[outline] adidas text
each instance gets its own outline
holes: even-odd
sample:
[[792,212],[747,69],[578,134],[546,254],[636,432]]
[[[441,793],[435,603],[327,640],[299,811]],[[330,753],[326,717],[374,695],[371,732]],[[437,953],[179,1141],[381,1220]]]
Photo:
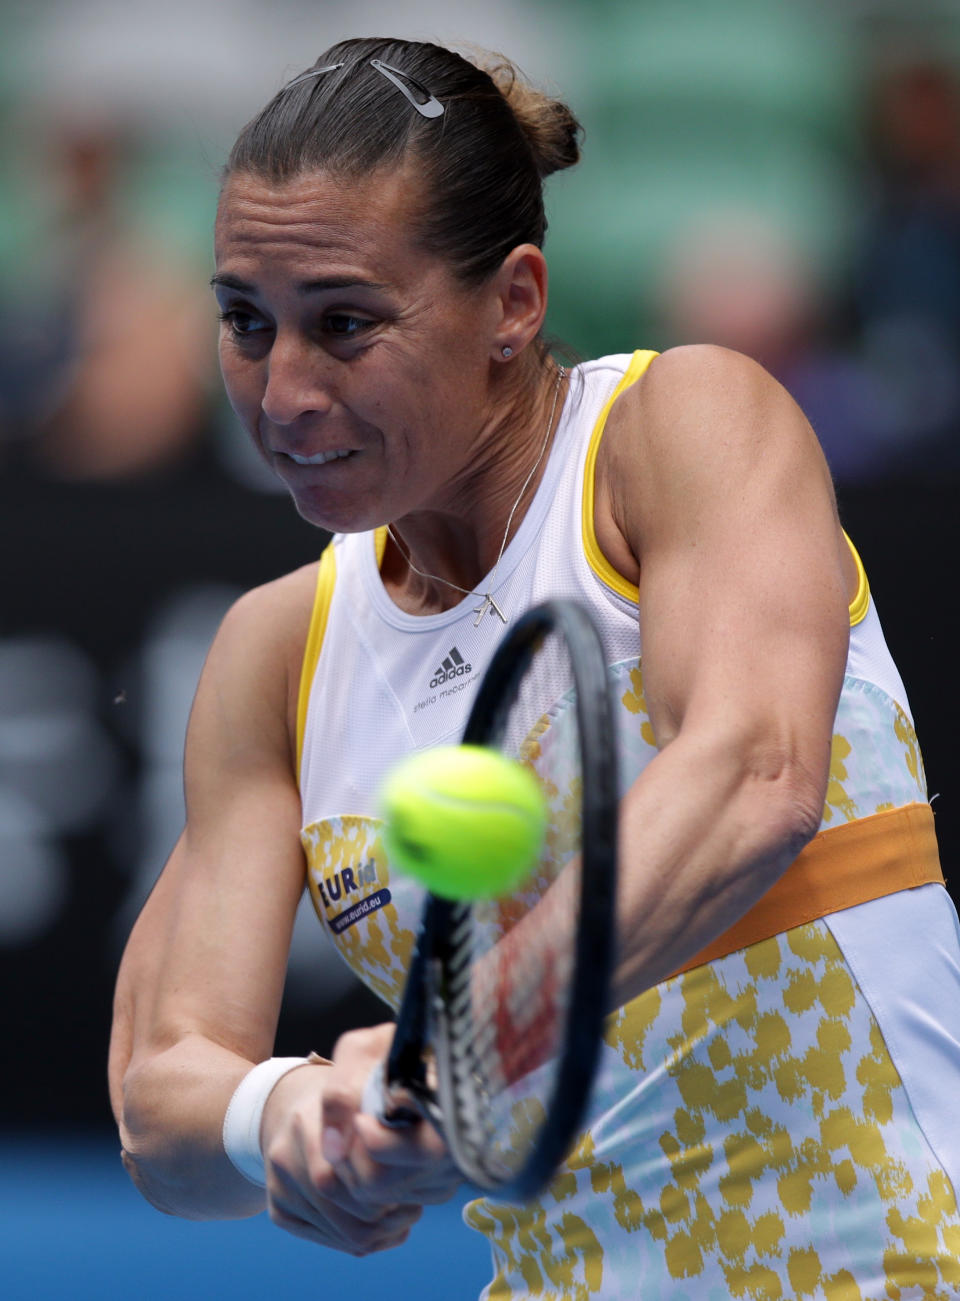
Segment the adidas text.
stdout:
[[430,683],[430,688],[435,688],[455,678],[464,676],[472,671],[472,665],[465,662],[456,647],[452,647],[448,655],[437,668]]

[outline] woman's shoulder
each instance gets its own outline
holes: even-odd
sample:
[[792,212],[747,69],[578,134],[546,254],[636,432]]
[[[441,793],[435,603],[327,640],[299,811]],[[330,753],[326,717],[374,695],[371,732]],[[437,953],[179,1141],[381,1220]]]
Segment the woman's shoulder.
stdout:
[[693,452],[711,442],[714,455],[740,438],[751,441],[760,436],[808,439],[811,431],[799,409],[781,384],[756,361],[743,354],[712,344],[693,344],[674,347],[658,354],[651,354],[638,379],[618,396],[610,419],[611,447],[619,435],[680,456],[687,443]]
[[319,561],[314,561],[294,571],[251,589],[239,598],[227,612],[211,648],[207,668],[223,690],[236,692],[241,699],[260,702],[274,715],[281,715],[291,736],[295,727],[300,674],[315,599]]
[[688,345],[668,350],[650,361],[640,379],[619,395],[610,413],[597,472],[611,518],[624,533],[630,520],[646,529],[693,515],[708,503],[725,503],[730,510],[738,510],[748,483],[758,501],[778,501],[809,484],[832,499],[829,476],[814,432],[790,395],[760,364],[744,355],[714,345]]
[[[777,381],[756,361],[746,355],[718,345],[702,343],[675,346],[662,351],[637,350],[625,359],[639,371],[638,380],[629,390],[635,399],[642,398],[648,403],[667,397],[674,401],[719,396],[733,384],[742,392],[767,388],[782,389]],[[618,355],[612,358],[600,358],[601,363],[618,362],[623,359]]]
[[255,644],[262,642],[275,645],[297,635],[308,626],[314,598],[319,564],[317,560],[247,591],[233,604],[224,621],[223,628],[231,635],[240,635],[252,639]]

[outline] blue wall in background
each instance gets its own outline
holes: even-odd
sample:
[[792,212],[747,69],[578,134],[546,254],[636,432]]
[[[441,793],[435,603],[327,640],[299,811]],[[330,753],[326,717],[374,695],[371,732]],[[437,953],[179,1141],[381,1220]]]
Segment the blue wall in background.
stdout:
[[491,1276],[486,1242],[460,1221],[463,1199],[428,1209],[403,1248],[358,1260],[297,1240],[275,1229],[265,1215],[246,1221],[193,1223],[163,1216],[143,1202],[122,1171],[116,1146],[105,1142],[50,1138],[35,1141],[15,1140],[0,1143],[0,1295],[7,1301],[164,1301],[175,1298],[185,1301],[260,1301],[295,1297],[358,1301],[389,1296],[394,1301],[441,1297],[446,1301],[475,1298]]

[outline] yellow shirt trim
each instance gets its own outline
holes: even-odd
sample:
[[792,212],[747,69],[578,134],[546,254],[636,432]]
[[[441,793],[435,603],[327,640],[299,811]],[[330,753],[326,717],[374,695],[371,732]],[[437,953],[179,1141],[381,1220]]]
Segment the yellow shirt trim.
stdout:
[[870,600],[870,591],[868,581],[862,561],[852,541],[844,530],[845,537],[856,566],[858,577],[858,583],[857,590],[849,605],[850,617],[850,626],[854,627],[865,618],[868,611]]
[[[639,599],[639,589],[616,570],[600,549],[595,532],[595,468],[601,440],[610,411],[620,395],[640,378],[658,353],[654,351],[641,350],[634,353],[630,363],[621,380],[602,409],[591,434],[586,460],[582,504],[582,538],[585,555],[590,566],[599,579],[619,595],[635,605]],[[858,572],[858,588],[849,606],[850,627],[855,626],[865,618],[869,607],[869,585],[862,561],[850,538],[844,533]]]
[[378,527],[374,532],[375,557],[378,570],[381,566],[387,540],[387,526]]
[[336,560],[333,545],[328,545],[322,554],[319,565],[314,601],[301,671],[298,698],[296,737],[297,777],[299,782],[306,721],[311,689],[323,643],[336,580]]
[[651,362],[658,355],[655,351],[641,350],[634,353],[627,369],[614,391],[602,409],[592,432],[586,458],[582,505],[582,538],[585,555],[590,566],[598,577],[615,592],[634,603],[638,601],[638,588],[632,584],[615,569],[600,549],[595,532],[595,468],[601,440],[610,411],[619,396],[643,375]]

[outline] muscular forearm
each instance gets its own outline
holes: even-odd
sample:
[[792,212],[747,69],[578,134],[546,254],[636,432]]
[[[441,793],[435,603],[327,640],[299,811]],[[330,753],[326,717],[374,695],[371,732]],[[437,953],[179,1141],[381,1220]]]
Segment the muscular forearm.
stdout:
[[774,757],[738,759],[732,745],[680,735],[665,748],[628,792],[621,805],[617,959],[614,986],[614,1005],[618,1007],[670,974],[741,917],[787,868],[819,826],[823,795],[820,777]]
[[208,1040],[193,1035],[160,1052],[135,1056],[123,1073],[118,1116],[125,1168],[144,1197],[163,1212],[194,1219],[239,1218],[259,1213],[265,1206],[264,1192],[239,1175],[222,1148],[222,1123],[230,1097],[252,1063]]

